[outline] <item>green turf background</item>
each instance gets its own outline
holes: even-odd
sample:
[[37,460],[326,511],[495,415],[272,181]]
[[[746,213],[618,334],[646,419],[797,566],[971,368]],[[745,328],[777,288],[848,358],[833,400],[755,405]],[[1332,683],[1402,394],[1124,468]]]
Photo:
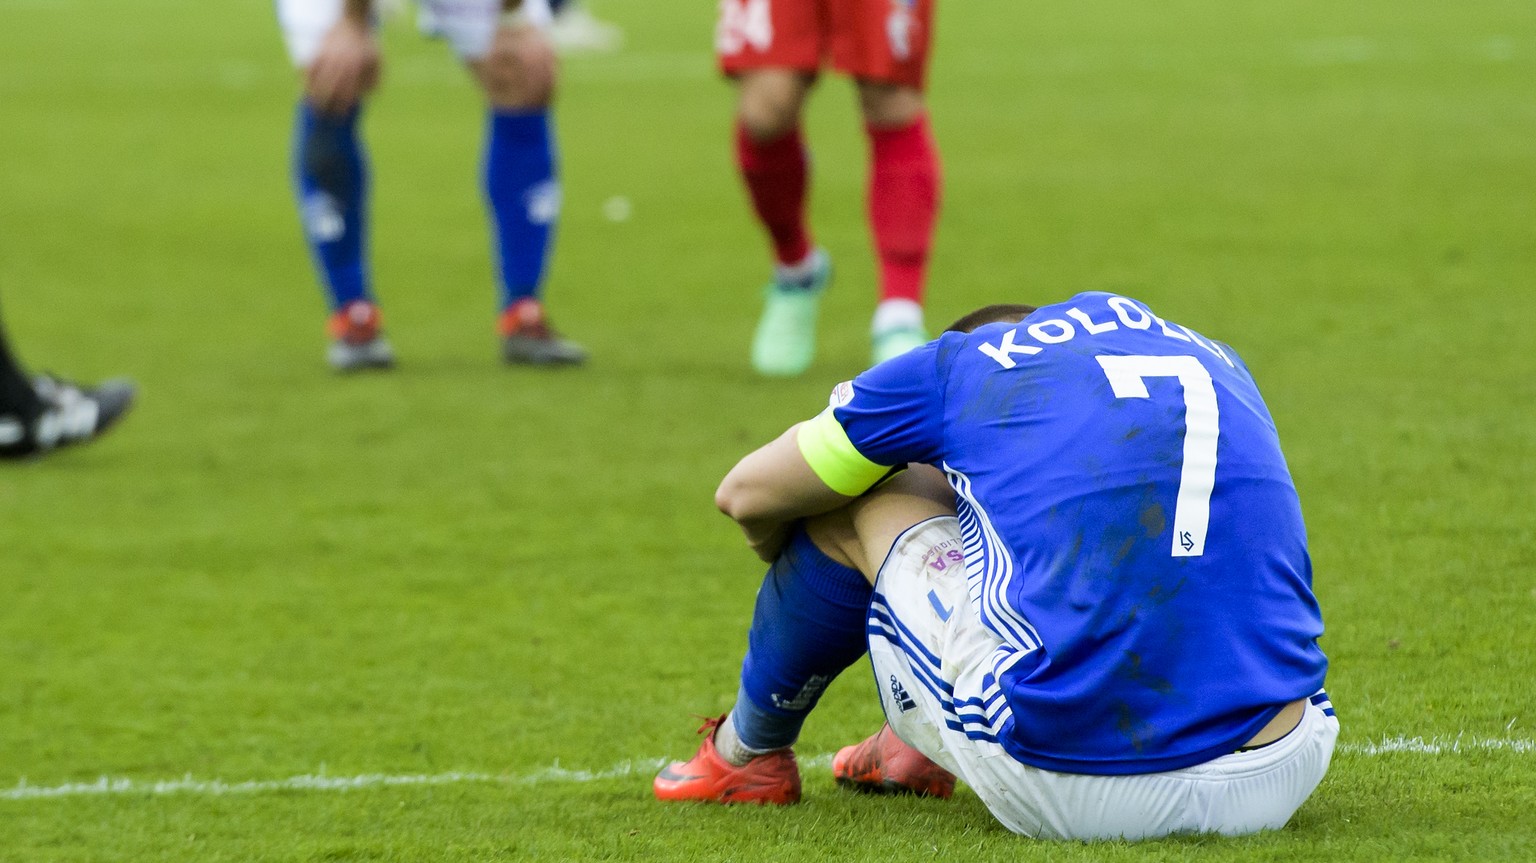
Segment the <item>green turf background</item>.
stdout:
[[[692,752],[691,714],[727,708],[759,568],[709,502],[715,482],[739,455],[811,412],[866,360],[873,270],[863,215],[864,147],[847,82],[826,80],[807,117],[816,153],[815,226],[839,264],[816,367],[802,381],[758,381],[745,362],[767,255],[730,165],[730,91],[711,71],[713,4],[697,0],[605,0],[596,8],[629,32],[625,52],[566,64],[560,114],[567,204],[549,294],[556,323],[595,351],[588,369],[550,374],[498,366],[485,228],[475,179],[483,115],[447,51],[399,25],[386,32],[387,80],[366,121],[376,171],[375,272],[402,365],[391,375],[338,380],[323,368],[322,305],[294,223],[286,165],[295,84],[265,0],[0,0],[0,294],[6,326],[28,363],[88,379],[126,372],[144,388],[136,414],[102,444],[0,469],[0,788],[117,778],[250,780],[476,770],[510,780],[375,791],[0,799],[0,860],[1104,860],[1529,860],[1536,856],[1536,754],[1509,750],[1436,756],[1346,754],[1286,831],[1254,838],[1085,847],[1032,844],[1003,832],[969,793],[950,803],[859,799],[834,790],[823,760],[807,769],[807,803],[786,812],[659,806],[648,798],[649,761]],[[1530,740],[1536,721],[1536,290],[1536,7],[1527,0],[1468,2],[942,2],[931,102],[948,184],[930,291],[934,324],[996,300],[1051,301],[1088,289],[1123,291],[1243,351],[1276,415],[1307,513],[1345,744],[1405,735]],[[800,751],[820,756],[877,728],[878,709],[858,668],[837,684],[808,726]],[[634,759],[634,774],[587,782],[519,781],[553,765],[602,772]],[[619,195],[633,203],[628,222],[606,220],[602,204]]]

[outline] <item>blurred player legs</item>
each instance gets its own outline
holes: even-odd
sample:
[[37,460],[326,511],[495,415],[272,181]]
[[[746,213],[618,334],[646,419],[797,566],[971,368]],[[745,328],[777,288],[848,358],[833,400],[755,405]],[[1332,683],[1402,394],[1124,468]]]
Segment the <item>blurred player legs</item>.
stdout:
[[878,363],[927,341],[922,312],[926,274],[939,203],[940,175],[938,155],[928,123],[923,88],[933,20],[931,0],[861,0],[833,5],[820,0],[725,0],[717,30],[717,48],[722,70],[738,83],[736,147],[738,165],[756,216],[771,240],[776,264],[752,352],[754,367],[764,375],[787,376],[802,373],[814,359],[815,302],[827,283],[826,253],[815,248],[805,208],[810,179],[810,159],[799,125],[804,103],[825,64],[855,78],[871,152],[867,213],[879,259],[880,302],[871,321],[871,361]]
[[[557,335],[546,320],[542,300],[543,283],[561,203],[550,111],[554,94],[555,59],[544,30],[551,21],[546,0],[427,0],[422,4],[432,33],[447,40],[484,91],[489,109],[481,184],[490,217],[499,287],[498,327],[505,362],[541,365],[579,364],[586,359],[585,349]],[[379,79],[380,57],[374,30],[380,9],[370,0],[279,0],[278,13],[291,55],[305,75],[305,92],[295,133],[295,176],[305,234],[331,307],[329,363],[340,371],[390,367],[395,359],[384,333],[367,263],[368,227],[368,159],[359,128],[362,104]]]

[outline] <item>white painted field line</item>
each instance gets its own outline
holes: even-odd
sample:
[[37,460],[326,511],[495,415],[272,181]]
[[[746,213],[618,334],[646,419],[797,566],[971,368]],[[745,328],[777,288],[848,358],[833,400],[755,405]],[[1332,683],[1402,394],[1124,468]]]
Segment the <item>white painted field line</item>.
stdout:
[[245,781],[201,780],[189,776],[172,780],[141,780],[104,776],[92,782],[42,786],[28,784],[24,779],[14,787],[0,792],[0,800],[23,800],[68,797],[136,794],[154,796],[181,794],[215,796],[282,791],[342,791],[389,787],[470,784],[530,785],[546,783],[579,783],[652,774],[667,762],[663,759],[622,762],[603,770],[573,770],[555,765],[522,775],[502,775],[480,772],[455,771],[436,774],[366,774],[354,776],[331,776],[323,774],[308,774],[273,780],[249,780]]
[[[396,787],[413,787],[470,784],[524,785],[582,783],[614,779],[651,777],[668,759],[627,760],[600,770],[575,770],[555,765],[525,774],[515,775],[455,771],[436,774],[366,774],[353,776],[299,775],[284,779],[235,781],[201,780],[189,776],[171,780],[145,780],[104,776],[92,782],[34,786],[23,780],[12,788],[0,790],[0,799],[13,801],[79,797],[134,795],[163,796],[182,794],[197,796],[218,796],[290,791],[346,791]],[[1395,755],[1444,757],[1480,753],[1536,754],[1536,740],[1524,738],[1482,738],[1463,735],[1452,737],[1394,737],[1366,743],[1345,743],[1338,746],[1338,754],[1372,757]],[[831,753],[799,759],[804,766],[816,769],[830,767]]]

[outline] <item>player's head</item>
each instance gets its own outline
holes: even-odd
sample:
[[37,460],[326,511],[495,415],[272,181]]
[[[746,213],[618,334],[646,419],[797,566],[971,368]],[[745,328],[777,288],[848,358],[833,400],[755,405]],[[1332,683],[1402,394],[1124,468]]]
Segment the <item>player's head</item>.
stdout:
[[1033,306],[1021,304],[995,304],[980,308],[967,314],[956,321],[947,328],[945,332],[954,332],[969,333],[987,324],[1003,322],[1017,323],[1038,309]]

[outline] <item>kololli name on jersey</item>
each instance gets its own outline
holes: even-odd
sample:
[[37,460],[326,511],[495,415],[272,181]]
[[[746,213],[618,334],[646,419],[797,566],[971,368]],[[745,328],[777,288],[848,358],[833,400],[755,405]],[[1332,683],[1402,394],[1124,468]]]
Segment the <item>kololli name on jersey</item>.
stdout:
[[[1005,369],[1017,367],[1015,356],[1031,357],[1040,354],[1049,346],[1071,341],[1081,334],[1092,337],[1122,329],[1151,330],[1155,323],[1162,335],[1170,339],[1198,345],[1235,368],[1233,362],[1219,344],[1202,337],[1183,325],[1170,324],[1147,307],[1125,297],[1109,296],[1105,304],[1108,308],[1088,311],[1076,306],[1067,309],[1062,318],[1051,318],[1016,327],[1005,332],[998,343],[984,343],[977,348]],[[1029,338],[1034,343],[1019,343],[1020,338]]]

